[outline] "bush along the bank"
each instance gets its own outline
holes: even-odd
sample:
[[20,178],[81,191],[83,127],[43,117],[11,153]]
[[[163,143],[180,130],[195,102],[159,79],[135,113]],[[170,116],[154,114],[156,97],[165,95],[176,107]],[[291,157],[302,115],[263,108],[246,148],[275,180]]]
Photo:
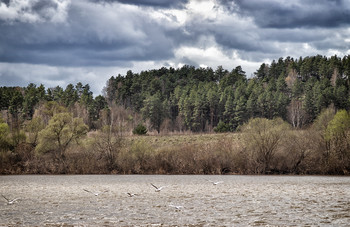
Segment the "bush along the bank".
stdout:
[[140,123],[141,124],[139,124],[134,128],[133,133],[135,135],[146,135],[148,130],[147,129],[145,125],[144,127],[144,125]]

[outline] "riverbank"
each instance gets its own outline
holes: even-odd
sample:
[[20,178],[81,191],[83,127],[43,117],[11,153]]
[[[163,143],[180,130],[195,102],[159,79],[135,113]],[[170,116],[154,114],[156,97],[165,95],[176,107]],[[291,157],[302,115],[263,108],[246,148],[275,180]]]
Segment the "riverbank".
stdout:
[[99,132],[92,133],[80,143],[70,147],[61,158],[52,153],[37,153],[27,144],[23,144],[15,152],[1,153],[1,174],[291,174],[295,175],[316,174],[324,175],[326,174],[347,175],[347,172],[328,172],[324,161],[322,161],[323,153],[311,148],[316,146],[310,143],[312,135],[306,131],[289,131],[289,136],[283,139],[271,157],[268,168],[263,172],[260,167],[265,163],[246,145],[246,139],[243,133],[205,134],[148,135],[144,136],[121,136],[109,137]]

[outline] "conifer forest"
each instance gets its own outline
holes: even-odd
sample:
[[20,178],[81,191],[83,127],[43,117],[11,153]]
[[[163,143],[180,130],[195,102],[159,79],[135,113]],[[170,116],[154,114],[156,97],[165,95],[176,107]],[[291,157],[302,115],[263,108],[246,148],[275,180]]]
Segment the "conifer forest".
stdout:
[[288,57],[275,60],[268,64],[262,64],[252,76],[248,76],[240,65],[228,70],[219,65],[216,69],[185,65],[179,68],[163,68],[137,72],[128,71],[125,75],[117,75],[110,77],[100,95],[94,95],[91,91],[88,83],[69,84],[64,88],[59,86],[47,88],[42,85],[30,84],[26,87],[0,87],[0,174],[87,174],[104,173],[127,174],[327,174],[348,175],[350,171],[350,56],[338,57],[326,57],[318,55],[295,59]]

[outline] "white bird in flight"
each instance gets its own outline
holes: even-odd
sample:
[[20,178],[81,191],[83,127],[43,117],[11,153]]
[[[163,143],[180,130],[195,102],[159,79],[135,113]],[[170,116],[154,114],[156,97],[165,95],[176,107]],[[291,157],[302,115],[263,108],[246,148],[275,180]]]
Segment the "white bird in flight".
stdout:
[[7,200],[7,204],[9,205],[14,204],[18,199],[19,201],[19,198],[11,199],[6,198],[4,195],[1,196]]
[[107,190],[102,192],[92,192],[86,189],[83,189],[83,190],[96,196],[97,196],[104,193],[109,192]]
[[173,207],[176,209],[179,210],[183,208],[183,206],[179,205],[172,205],[172,204],[168,206]]
[[139,196],[138,195],[140,194],[132,193],[128,193],[130,192],[127,193],[129,197]]
[[213,185],[217,185],[221,183],[223,183],[223,181],[216,181],[206,180],[212,183]]
[[160,192],[164,187],[165,189],[165,186],[159,187],[158,187],[151,183],[152,186],[154,187],[156,192]]

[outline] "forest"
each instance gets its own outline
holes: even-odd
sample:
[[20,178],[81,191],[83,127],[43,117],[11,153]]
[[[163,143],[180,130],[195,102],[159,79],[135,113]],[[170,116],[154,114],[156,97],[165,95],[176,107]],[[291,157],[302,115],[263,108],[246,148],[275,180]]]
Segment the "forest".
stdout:
[[[350,78],[350,56],[339,57],[335,56],[329,57],[318,55],[296,59],[290,57],[274,60],[269,64],[261,64],[252,77],[248,77],[240,65],[230,71],[219,66],[214,70],[210,68],[201,68],[185,65],[180,68],[161,68],[135,73],[129,70],[125,75],[112,76],[106,83],[101,95],[94,96],[88,84],[84,85],[80,82],[75,85],[70,84],[63,88],[59,87],[47,88],[30,83],[27,87],[0,87],[0,174],[21,173],[157,173],[180,174],[220,174],[224,173],[241,174],[289,173],[294,174],[349,174],[350,168],[350,98],[349,94]],[[175,137],[181,135],[192,137],[199,134],[210,134],[215,139],[219,133],[223,140],[209,139],[204,143],[191,143],[179,140],[174,146],[162,146],[148,142],[153,137]],[[233,140],[228,134],[236,135]]]

